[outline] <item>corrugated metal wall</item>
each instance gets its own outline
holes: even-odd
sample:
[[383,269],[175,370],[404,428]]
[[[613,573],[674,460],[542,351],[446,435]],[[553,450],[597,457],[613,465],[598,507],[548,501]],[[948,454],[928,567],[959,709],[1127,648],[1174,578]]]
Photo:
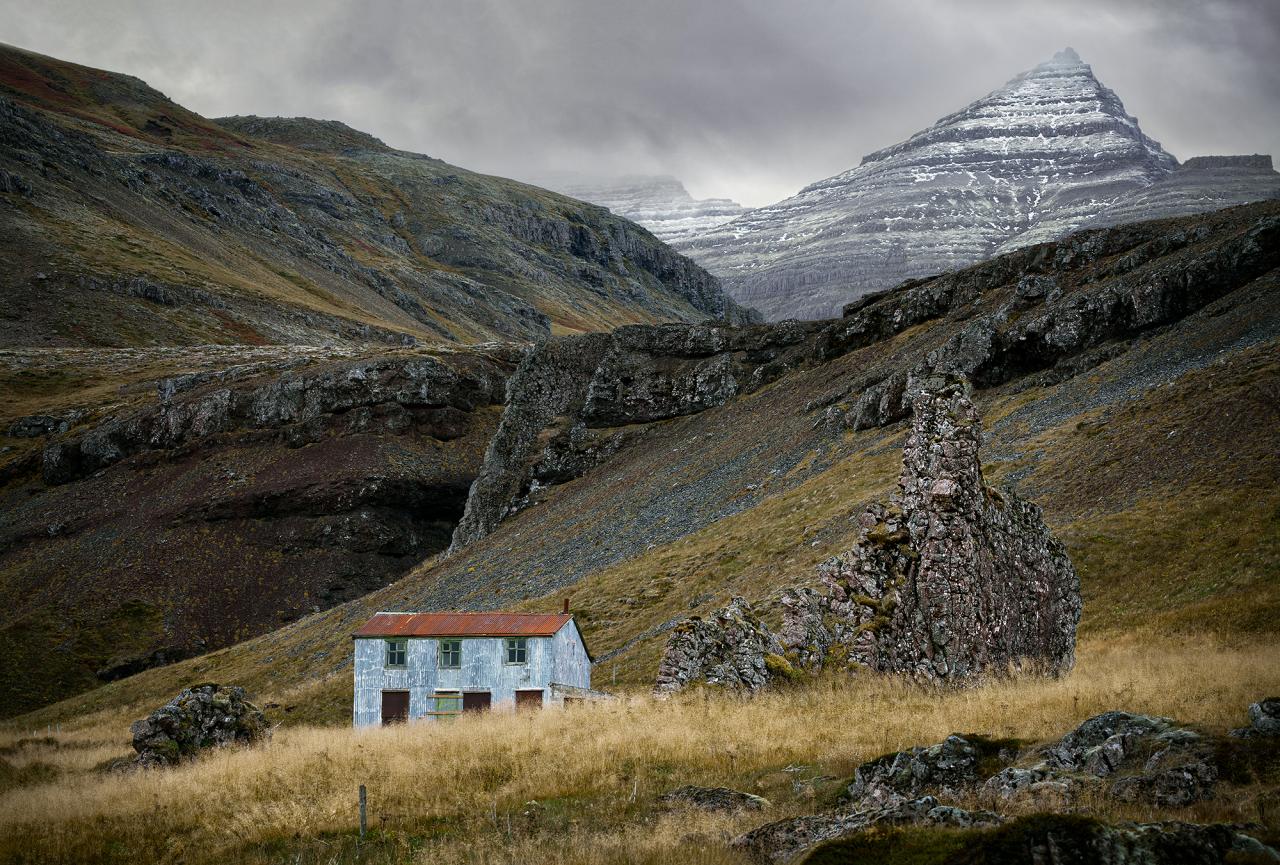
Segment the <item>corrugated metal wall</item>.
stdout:
[[439,638],[408,638],[407,664],[403,669],[385,668],[386,641],[382,638],[358,638],[354,640],[354,683],[353,722],[356,727],[381,724],[382,690],[406,690],[410,692],[409,719],[422,718],[435,708],[434,694],[437,690],[490,691],[494,710],[513,710],[516,690],[542,689],[545,704],[550,704],[554,699],[548,687],[552,682],[589,689],[591,665],[575,625],[568,624],[553,637],[527,637],[527,663],[516,665],[505,663],[505,637],[462,638],[461,668],[441,670],[438,666]]

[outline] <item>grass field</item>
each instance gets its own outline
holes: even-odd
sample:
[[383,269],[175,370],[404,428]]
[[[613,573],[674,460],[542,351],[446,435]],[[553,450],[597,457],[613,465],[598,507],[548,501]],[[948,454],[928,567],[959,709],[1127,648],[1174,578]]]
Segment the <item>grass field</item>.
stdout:
[[[736,862],[727,840],[754,825],[831,804],[858,763],[887,751],[938,741],[951,732],[977,732],[1034,742],[1058,737],[1086,717],[1111,709],[1158,713],[1217,732],[1246,723],[1246,704],[1280,690],[1280,646],[1093,637],[1081,644],[1077,669],[1061,680],[1015,679],[964,691],[935,691],[881,678],[831,678],[748,700],[704,691],[661,702],[638,693],[611,703],[517,717],[506,713],[358,732],[342,727],[283,727],[268,746],[216,752],[181,768],[116,775],[101,771],[102,762],[129,753],[126,714],[101,713],[64,726],[49,738],[10,730],[0,738],[4,792],[0,796],[0,862],[340,862],[581,863]],[[664,809],[655,798],[684,783],[727,785],[766,796],[773,804],[764,813],[725,817]],[[1253,788],[1227,788],[1212,802],[1180,811],[1102,810],[1106,817],[1267,822],[1270,834],[1280,830]],[[368,785],[371,834],[361,845],[357,837],[357,787]]]

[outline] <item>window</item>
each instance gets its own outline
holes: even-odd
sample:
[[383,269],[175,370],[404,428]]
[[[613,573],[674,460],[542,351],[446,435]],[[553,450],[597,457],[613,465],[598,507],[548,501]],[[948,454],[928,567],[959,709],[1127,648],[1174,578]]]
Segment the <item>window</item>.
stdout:
[[523,664],[527,663],[527,639],[523,638],[505,639],[506,657],[506,664]]
[[385,667],[405,667],[407,655],[407,640],[386,640],[386,648]]
[[439,668],[458,668],[461,666],[462,640],[442,640],[439,645]]
[[434,695],[434,710],[427,714],[438,717],[459,715],[463,710],[463,695],[457,691],[437,691]]

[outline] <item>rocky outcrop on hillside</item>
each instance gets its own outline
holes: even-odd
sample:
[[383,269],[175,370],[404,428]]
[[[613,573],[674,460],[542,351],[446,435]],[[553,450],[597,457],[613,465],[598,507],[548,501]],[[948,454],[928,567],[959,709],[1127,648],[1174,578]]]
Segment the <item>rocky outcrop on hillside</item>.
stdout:
[[[1008,286],[1000,304],[976,316],[910,370],[900,370],[860,390],[841,421],[858,430],[904,419],[910,412],[906,381],[938,367],[965,373],[977,387],[990,387],[1027,376],[1033,384],[1048,384],[1068,378],[1124,350],[1123,341],[1177,321],[1280,264],[1280,216],[1263,216],[1248,221],[1245,230],[1211,241],[1208,226],[1170,228],[1133,226],[1082,232],[1058,243],[1029,248],[957,274],[907,286],[893,295],[900,305],[896,317],[905,324],[945,313],[964,320],[966,310],[995,285]],[[853,306],[845,320],[851,325],[886,312],[879,297],[870,307]]]
[[823,365],[842,355],[871,350],[920,325],[934,322],[937,336],[892,363],[870,363],[849,381],[809,404],[816,424],[863,429],[898,422],[911,414],[907,383],[937,368],[965,373],[976,388],[988,388],[1021,378],[1031,386],[1062,382],[1128,350],[1132,343],[1196,312],[1280,265],[1280,218],[1274,205],[1261,204],[1201,218],[1083,231],[1064,240],[1016,251],[957,273],[914,282],[849,303],[840,319],[823,322],[788,322],[739,328],[701,325],[627,326],[605,336],[553,338],[535,349],[511,381],[501,434],[468,501],[468,513],[452,541],[454,551],[483,538],[508,516],[537,500],[546,488],[583,475],[653,423],[709,409],[754,392],[791,371]]
[[673,693],[696,681],[733,690],[755,691],[767,685],[776,675],[776,664],[781,661],[782,644],[755,615],[746,601],[739,596],[707,620],[693,618],[679,625],[671,632],[659,666],[655,687],[657,694]]
[[758,209],[678,245],[723,281],[731,295],[772,319],[827,317],[861,294],[886,289],[903,281],[966,266],[1012,248],[1062,237],[1129,192],[1145,187],[1174,170],[1177,161],[1143,133],[1115,93],[1096,80],[1090,68],[1070,48],[903,142],[866,156],[859,167],[806,187],[790,199]]
[[243,688],[210,683],[197,685],[185,689],[168,703],[144,719],[134,722],[131,727],[133,746],[137,753],[136,764],[142,766],[170,766],[195,757],[205,749],[238,745],[247,745],[270,739],[271,733],[265,717],[260,709],[246,699]]
[[[1224,863],[1232,851],[1272,861],[1276,853],[1236,827],[1172,822],[1110,825],[1089,815],[1085,800],[1141,802],[1150,809],[1180,808],[1211,797],[1221,769],[1216,755],[1223,741],[1194,732],[1169,719],[1111,710],[1087,720],[1060,739],[1020,753],[1018,743],[954,734],[941,743],[887,754],[859,765],[839,807],[821,813],[777,820],[748,831],[734,840],[732,845],[761,862],[799,861],[801,854],[825,842],[858,841],[868,830],[899,826],[979,830],[966,834],[966,850],[1020,851],[1017,861],[1079,862]],[[976,799],[991,810],[971,810],[949,803]],[[1246,764],[1259,759],[1260,752],[1235,757]],[[1251,775],[1233,778],[1238,784],[1256,783]],[[1008,815],[1031,813],[1035,816],[1015,818]]]
[[664,176],[629,176],[607,179],[594,179],[569,176],[549,178],[540,184],[569,196],[606,207],[612,212],[640,224],[666,243],[674,243],[713,228],[743,214],[747,209],[735,201],[721,198],[695,200],[676,177]]
[[289,447],[299,447],[334,434],[402,432],[413,428],[443,442],[459,437],[466,414],[503,401],[508,366],[517,356],[515,348],[497,347],[488,357],[469,364],[426,356],[383,357],[349,362],[316,371],[286,372],[278,378],[237,387],[232,383],[201,387],[200,379],[165,379],[158,384],[159,399],[156,405],[126,417],[106,419],[88,430],[50,444],[43,452],[43,476],[46,483],[59,484],[79,479],[142,451],[167,451],[196,445],[201,439],[241,431],[252,436],[273,435]]
[[[208,362],[197,365],[190,350],[69,350],[62,364],[47,353],[9,353],[0,365],[5,381],[126,381],[109,393],[114,403],[26,416],[8,426],[23,437],[9,439],[0,506],[0,713],[9,714],[126,675],[228,645],[382,587],[447,545],[499,419],[507,378],[524,353],[519,346],[498,344],[456,351],[402,350],[387,354],[279,349],[208,349]],[[37,648],[44,639],[68,648],[50,655]],[[45,677],[20,673],[40,663]],[[156,366],[175,372],[152,378]]]
[[692,620],[671,633],[659,669],[657,691],[671,692],[697,680],[754,691],[796,667],[813,670],[833,664],[941,682],[962,683],[1021,667],[1054,676],[1071,669],[1081,605],[1079,581],[1062,545],[1045,526],[1038,508],[1007,490],[997,492],[986,485],[980,465],[981,424],[963,378],[941,372],[907,384],[914,407],[913,426],[905,447],[898,491],[888,503],[873,504],[860,517],[859,545],[822,566],[825,596],[800,588],[783,592],[784,621],[781,638],[773,635],[739,598],[709,622]]
[[603,331],[622,323],[668,321],[750,321],[753,315],[726,297],[715,278],[635,224],[604,209],[520,183],[466,171],[435,159],[390,148],[372,136],[328,120],[245,117],[209,121],[185,110],[140,81],[0,45],[0,248],[9,264],[0,278],[7,314],[0,318],[0,341],[10,345],[383,344],[541,340],[556,326],[562,332]]
[[774,380],[810,359],[816,325],[792,324],[744,327],[663,325],[621,327],[611,333],[554,338],[532,349],[510,380],[502,422],[486,456],[485,465],[468,498],[465,514],[451,543],[454,552],[490,534],[502,519],[524,507],[540,489],[578,477],[606,458],[646,424],[707,410]]

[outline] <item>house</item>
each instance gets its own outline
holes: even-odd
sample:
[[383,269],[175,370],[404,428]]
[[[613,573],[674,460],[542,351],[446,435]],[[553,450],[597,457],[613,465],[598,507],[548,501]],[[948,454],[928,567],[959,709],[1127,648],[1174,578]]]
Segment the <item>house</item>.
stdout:
[[468,711],[531,709],[573,701],[594,694],[590,689],[591,660],[581,634],[566,605],[565,612],[557,614],[492,612],[474,613],[436,612],[379,612],[354,633],[354,679],[353,724],[358,727],[409,720],[442,718]]

